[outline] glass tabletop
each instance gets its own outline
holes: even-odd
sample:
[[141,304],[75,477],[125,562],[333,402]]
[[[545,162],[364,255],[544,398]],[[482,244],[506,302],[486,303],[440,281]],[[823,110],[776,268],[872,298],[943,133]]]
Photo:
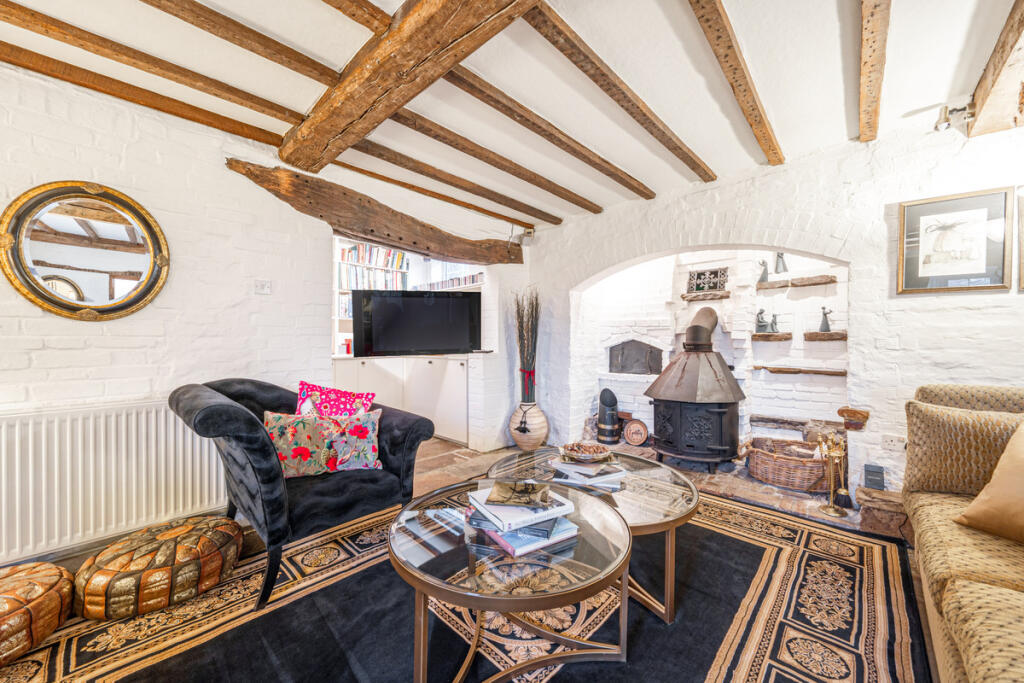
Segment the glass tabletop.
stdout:
[[[571,484],[605,500],[615,507],[635,533],[651,533],[664,530],[689,518],[699,504],[699,494],[693,482],[679,471],[667,465],[641,457],[612,451],[612,460],[626,471],[625,476],[608,488],[588,487],[581,482]],[[515,479],[549,481],[566,476],[553,467],[552,462],[559,458],[560,449],[552,447],[510,455],[496,462],[487,473],[488,477],[499,479]]]
[[585,592],[588,586],[599,584],[607,585],[625,568],[631,545],[629,529],[622,517],[607,503],[579,489],[551,483],[549,491],[571,501],[574,510],[565,517],[579,527],[577,535],[572,539],[516,557],[505,551],[488,532],[467,522],[467,507],[471,507],[470,492],[488,490],[496,482],[485,479],[466,482],[436,491],[414,500],[399,512],[389,529],[389,545],[393,562],[402,575],[419,590],[443,599],[453,596],[491,600],[555,598],[562,594]]

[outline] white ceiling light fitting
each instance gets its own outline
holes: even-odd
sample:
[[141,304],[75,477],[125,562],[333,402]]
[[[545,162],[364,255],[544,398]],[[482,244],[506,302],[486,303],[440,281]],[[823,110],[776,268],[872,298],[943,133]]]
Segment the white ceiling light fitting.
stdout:
[[965,123],[973,118],[974,114],[974,110],[973,103],[969,103],[962,107],[951,109],[948,105],[944,105],[940,108],[938,118],[934,126],[935,132],[940,132],[949,128],[955,122],[958,126]]

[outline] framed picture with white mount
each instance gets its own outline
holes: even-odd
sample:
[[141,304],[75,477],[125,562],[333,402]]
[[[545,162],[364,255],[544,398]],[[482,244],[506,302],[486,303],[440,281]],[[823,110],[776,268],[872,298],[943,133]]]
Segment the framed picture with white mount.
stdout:
[[898,294],[906,294],[984,290],[1010,290],[1012,254],[1012,225],[1014,188],[1008,187],[900,203],[899,208],[898,278]]

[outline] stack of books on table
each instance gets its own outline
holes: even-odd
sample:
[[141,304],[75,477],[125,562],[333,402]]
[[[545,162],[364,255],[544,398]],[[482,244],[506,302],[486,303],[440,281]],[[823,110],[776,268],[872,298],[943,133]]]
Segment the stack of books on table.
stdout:
[[481,531],[506,552],[515,558],[542,549],[554,554],[575,545],[578,527],[565,516],[574,511],[574,503],[553,491],[545,484],[518,482],[511,483],[497,482],[492,488],[482,489],[469,493],[470,505],[466,510],[468,524]]
[[587,463],[570,460],[562,456],[557,456],[550,461],[549,465],[558,472],[558,477],[554,480],[569,484],[581,484],[614,490],[618,490],[621,486],[621,481],[627,473],[623,467],[611,460],[599,463]]

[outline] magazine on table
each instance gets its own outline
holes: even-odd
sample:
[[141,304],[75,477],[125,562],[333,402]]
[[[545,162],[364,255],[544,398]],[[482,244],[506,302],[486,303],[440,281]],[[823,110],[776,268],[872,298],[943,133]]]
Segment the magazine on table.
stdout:
[[616,486],[627,473],[622,466],[613,462],[591,464],[568,462],[562,459],[554,459],[548,464],[558,472],[560,480],[572,483],[580,483],[595,486]]
[[[484,531],[498,531],[498,527],[479,511],[471,506],[466,509],[466,515],[467,523],[472,527]],[[550,537],[555,527],[557,519],[550,519],[533,525],[522,527],[516,531],[527,534],[546,539]]]

